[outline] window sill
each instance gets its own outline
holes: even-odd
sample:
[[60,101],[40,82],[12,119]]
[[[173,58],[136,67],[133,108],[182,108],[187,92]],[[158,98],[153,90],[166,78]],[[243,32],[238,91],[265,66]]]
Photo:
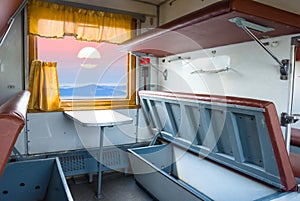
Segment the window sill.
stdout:
[[87,106],[73,107],[71,106],[63,107],[57,110],[53,111],[45,111],[30,109],[27,110],[27,113],[35,113],[52,112],[56,112],[71,111],[88,110],[101,110],[110,109],[114,110],[121,109],[138,109],[142,107],[139,105],[108,105],[106,106]]

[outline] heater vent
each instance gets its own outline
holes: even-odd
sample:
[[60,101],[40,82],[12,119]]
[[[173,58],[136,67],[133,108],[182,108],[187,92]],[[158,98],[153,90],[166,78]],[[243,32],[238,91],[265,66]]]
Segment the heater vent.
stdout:
[[84,156],[82,155],[73,155],[71,156],[64,156],[59,158],[60,160],[61,165],[64,172],[72,172],[82,170],[86,169],[85,168],[85,163]]
[[[98,161],[99,155],[98,150],[90,150],[89,153],[85,151],[81,152],[73,153],[59,156],[59,159],[65,176],[72,176],[82,174],[94,173],[98,171]],[[111,169],[115,170],[119,169],[123,169],[127,170],[128,164],[128,159],[126,151],[116,148],[109,148],[103,150],[103,161],[104,171],[107,170]]]
[[103,151],[103,165],[111,169],[115,169],[126,168],[128,164],[127,157],[127,155],[125,151],[118,149],[109,149]]

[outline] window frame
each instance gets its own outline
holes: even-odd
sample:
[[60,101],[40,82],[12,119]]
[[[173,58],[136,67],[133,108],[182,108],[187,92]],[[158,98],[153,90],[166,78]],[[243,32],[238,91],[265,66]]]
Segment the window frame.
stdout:
[[[83,110],[88,110],[111,109],[130,109],[139,108],[136,102],[136,56],[128,52],[127,57],[127,97],[125,98],[100,99],[94,100],[93,99],[87,100],[75,100],[77,99],[69,100],[61,100],[60,106],[62,111]],[[30,69],[30,65],[32,61],[38,59],[37,49],[38,47],[36,37],[40,36],[29,35],[29,71]],[[131,23],[134,24],[136,23]]]

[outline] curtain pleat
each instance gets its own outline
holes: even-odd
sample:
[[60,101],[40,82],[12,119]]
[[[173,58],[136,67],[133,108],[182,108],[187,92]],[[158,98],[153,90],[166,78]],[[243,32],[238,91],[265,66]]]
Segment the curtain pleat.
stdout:
[[29,33],[35,35],[52,38],[61,38],[67,35],[73,35],[76,39],[85,41],[104,42],[114,43],[119,44],[131,38],[131,27],[132,17],[129,15],[119,14],[90,10],[83,9],[62,5],[39,1],[40,0],[30,0],[28,3],[28,15]]
[[28,109],[31,109],[45,111],[54,111],[60,109],[60,98],[58,82],[57,71],[56,66],[57,62],[45,62],[34,60],[31,65],[29,77],[29,82],[28,89],[31,93],[31,95],[28,106]]

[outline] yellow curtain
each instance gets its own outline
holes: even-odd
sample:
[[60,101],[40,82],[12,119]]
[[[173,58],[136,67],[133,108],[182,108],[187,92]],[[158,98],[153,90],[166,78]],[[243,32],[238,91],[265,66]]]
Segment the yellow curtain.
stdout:
[[60,98],[58,82],[57,75],[56,62],[45,62],[34,60],[31,65],[29,77],[29,82],[28,89],[31,93],[30,100],[29,99],[28,109],[40,110],[45,111],[54,111],[60,109]]
[[61,38],[65,35],[73,35],[79,40],[100,42],[121,43],[131,38],[131,29],[132,17],[129,15],[117,14],[83,9],[62,5],[39,1],[40,0],[30,0],[28,3],[28,13],[29,33],[32,34],[44,37]]

